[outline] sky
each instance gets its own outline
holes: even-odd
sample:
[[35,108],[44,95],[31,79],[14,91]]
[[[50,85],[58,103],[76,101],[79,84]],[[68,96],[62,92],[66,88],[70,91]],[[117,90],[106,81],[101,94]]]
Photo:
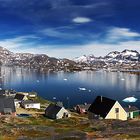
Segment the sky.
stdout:
[[92,54],[96,56],[104,56],[112,51],[122,51],[126,49],[136,50],[140,52],[140,10],[140,0],[0,0],[0,46],[4,47],[14,52],[24,52],[40,54],[47,54],[48,56],[60,58],[73,58],[78,57],[82,55],[87,55]]

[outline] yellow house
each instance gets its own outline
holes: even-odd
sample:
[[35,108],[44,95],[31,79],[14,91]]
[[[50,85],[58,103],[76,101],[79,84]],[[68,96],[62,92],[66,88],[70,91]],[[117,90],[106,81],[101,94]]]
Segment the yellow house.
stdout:
[[127,120],[127,113],[124,109],[119,103],[118,101],[110,99],[105,97],[99,96],[97,96],[97,97],[91,105],[88,110],[88,113],[89,119],[101,118],[104,119],[114,119]]

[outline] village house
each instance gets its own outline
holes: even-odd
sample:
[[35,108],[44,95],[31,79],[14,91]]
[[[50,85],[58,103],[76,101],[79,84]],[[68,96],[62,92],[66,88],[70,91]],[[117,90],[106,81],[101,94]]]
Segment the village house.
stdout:
[[19,108],[22,101],[28,100],[27,96],[23,94],[17,93],[14,98],[15,107],[18,108]]
[[58,119],[67,118],[71,116],[69,112],[63,107],[56,104],[51,104],[46,108],[45,112],[45,116],[52,119]]
[[0,115],[9,115],[16,116],[16,111],[14,102],[14,98],[12,97],[0,96]]
[[127,115],[128,119],[132,119],[138,117],[140,115],[140,111],[137,107],[133,106],[132,106],[128,105],[130,106],[124,108],[127,113]]
[[18,108],[20,107],[20,104],[22,102],[16,99],[14,99],[15,107]]
[[35,92],[29,92],[28,97],[33,98],[35,98],[37,95],[37,93]]
[[88,115],[89,119],[97,119],[95,118],[102,119],[114,119],[127,120],[127,113],[124,109],[119,103],[118,101],[110,99],[105,97],[99,96],[97,96],[97,97],[91,105],[88,110]]
[[1,89],[0,92],[0,96],[10,96],[14,97],[16,95],[16,91],[11,89]]
[[88,109],[90,106],[90,104],[82,104],[75,106],[74,109],[77,113],[82,114],[86,114],[88,110]]
[[28,100],[27,96],[23,94],[17,93],[14,98],[15,99],[21,101]]
[[22,101],[21,103],[21,107],[25,108],[26,109],[30,109],[28,108],[33,109],[40,109],[40,103],[37,102],[32,100],[25,100],[27,101]]

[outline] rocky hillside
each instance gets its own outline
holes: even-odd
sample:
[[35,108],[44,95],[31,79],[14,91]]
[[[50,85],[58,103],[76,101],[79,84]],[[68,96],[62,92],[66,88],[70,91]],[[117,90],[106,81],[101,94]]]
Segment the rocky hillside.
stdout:
[[2,47],[0,47],[0,63],[1,65],[12,66],[24,66],[37,69],[44,71],[58,71],[62,70],[66,71],[70,71],[74,69],[76,69],[76,62],[73,61],[68,59],[59,59],[52,57],[50,57],[44,54],[39,54],[23,53],[15,53],[11,52],[8,50]]

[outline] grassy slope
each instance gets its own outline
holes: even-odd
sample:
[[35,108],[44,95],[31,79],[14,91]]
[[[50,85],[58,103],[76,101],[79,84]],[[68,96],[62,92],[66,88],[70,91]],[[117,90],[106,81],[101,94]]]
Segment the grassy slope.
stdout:
[[74,114],[71,118],[58,120],[52,120],[47,118],[43,116],[39,116],[27,118],[16,118],[18,117],[12,118],[0,118],[0,122],[1,126],[0,129],[1,135],[0,139],[10,139],[14,140],[15,139],[23,136],[25,137],[34,139],[36,137],[40,138],[41,137],[50,138],[54,137],[54,139],[57,138],[64,139],[64,138],[68,140],[72,138],[77,140],[85,137],[98,138],[102,138],[107,137],[117,139],[125,139],[123,138],[132,139],[140,139],[140,133],[139,135],[140,129],[140,124],[139,120],[122,121],[108,120],[102,120],[90,121],[85,117],[87,116],[81,116]]
[[[87,119],[87,115],[80,115],[76,113],[72,113],[72,117],[70,118],[58,120],[52,120],[47,118],[42,115],[36,115],[32,117],[27,118],[11,117],[0,117],[0,140],[13,140],[19,138],[28,139],[41,138],[63,140],[82,140],[80,139],[86,140],[87,137],[92,138],[103,138],[124,139],[140,139],[140,123],[139,119],[137,120],[122,121],[114,120],[97,120],[91,121]],[[41,106],[45,106],[52,102],[45,100],[41,97],[37,97],[35,100],[41,103]]]

